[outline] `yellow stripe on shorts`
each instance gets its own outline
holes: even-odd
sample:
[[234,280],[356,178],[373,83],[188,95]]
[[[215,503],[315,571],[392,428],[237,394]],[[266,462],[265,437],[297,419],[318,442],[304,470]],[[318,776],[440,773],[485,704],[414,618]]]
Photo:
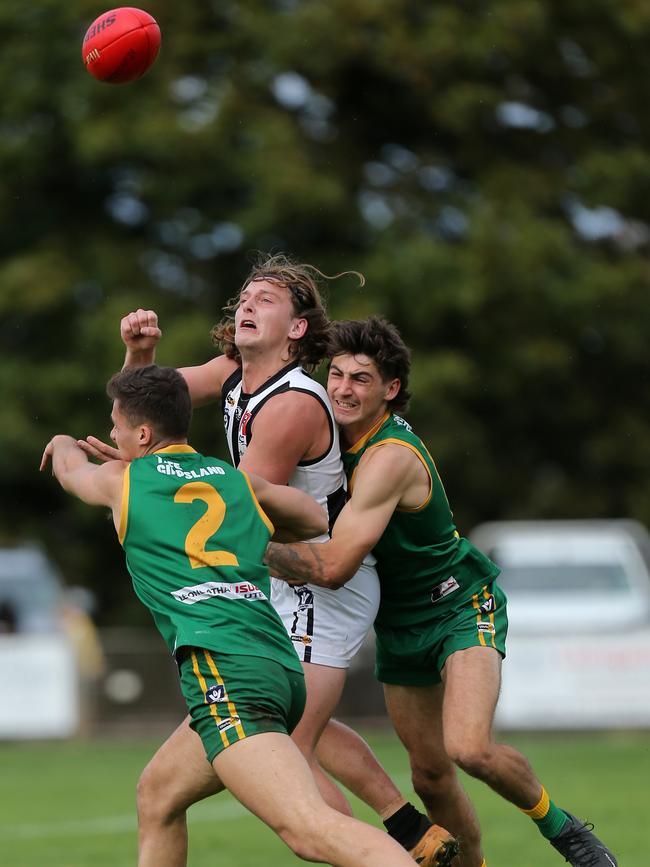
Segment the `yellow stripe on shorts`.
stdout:
[[478,624],[482,621],[482,613],[480,610],[478,599],[478,594],[474,594],[472,597],[472,603],[477,612],[476,619],[477,627],[477,631],[480,643],[482,646],[486,646],[484,635],[482,631],[478,628]]
[[[200,671],[196,654],[193,649],[191,653],[194,672],[198,680],[204,695],[207,693],[207,684],[203,676]],[[216,704],[210,704],[210,713],[213,716],[218,727],[222,720],[218,713]],[[230,745],[225,731],[220,730],[220,734],[224,748]]]
[[[489,621],[492,625],[491,640],[492,647],[496,648],[496,644],[495,637],[496,635],[495,618],[494,608],[493,611],[489,615]],[[487,587],[483,587],[483,595],[486,600],[489,599],[491,594],[488,592]],[[496,608],[496,601],[495,606]]]
[[[211,655],[206,649],[204,651],[205,656],[211,671],[217,683],[225,688],[225,684]],[[235,704],[229,698],[228,703],[228,707],[231,718],[239,718]],[[238,739],[244,739],[246,736],[240,721],[234,726],[238,736]],[[222,735],[226,733],[223,731]]]

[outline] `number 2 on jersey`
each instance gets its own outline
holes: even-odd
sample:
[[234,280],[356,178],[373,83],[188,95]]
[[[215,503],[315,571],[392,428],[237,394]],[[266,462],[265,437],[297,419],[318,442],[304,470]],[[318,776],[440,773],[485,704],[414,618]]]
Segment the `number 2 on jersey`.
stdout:
[[236,556],[230,552],[221,550],[206,550],[205,546],[207,542],[217,531],[223,522],[226,511],[226,505],[223,499],[212,486],[204,482],[191,482],[180,487],[173,498],[176,503],[190,503],[198,499],[206,503],[207,511],[193,525],[187,535],[185,542],[185,550],[193,569],[206,566],[238,566],[239,562]]

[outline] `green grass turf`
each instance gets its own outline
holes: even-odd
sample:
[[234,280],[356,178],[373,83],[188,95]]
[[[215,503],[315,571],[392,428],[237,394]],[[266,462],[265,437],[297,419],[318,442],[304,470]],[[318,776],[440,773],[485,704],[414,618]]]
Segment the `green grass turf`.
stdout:
[[[134,790],[139,773],[158,743],[141,739],[127,742],[103,740],[40,744],[0,744],[0,863],[6,867],[125,867],[136,863],[136,844]],[[648,817],[650,766],[650,733],[592,734],[508,736],[502,738],[525,752],[557,804],[595,822],[600,833],[617,854],[621,867],[646,867],[650,860],[650,821]],[[241,867],[289,867],[302,863],[263,825],[244,811],[227,793],[193,807],[189,815],[190,843],[189,867],[204,867],[231,863]],[[564,863],[525,816],[480,784],[464,778],[482,824],[488,867],[559,867]],[[407,760],[393,733],[377,730],[364,732],[382,762],[405,793],[411,797]],[[355,815],[379,824],[367,808],[353,800]]]

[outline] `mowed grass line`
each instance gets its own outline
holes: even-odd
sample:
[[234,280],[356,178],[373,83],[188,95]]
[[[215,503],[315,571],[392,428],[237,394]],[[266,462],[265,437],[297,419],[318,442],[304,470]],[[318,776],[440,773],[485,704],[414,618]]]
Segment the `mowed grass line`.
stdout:
[[[118,741],[103,740],[40,744],[0,744],[0,864],[10,867],[127,867],[136,863],[135,785],[141,769],[159,744],[148,740]],[[650,776],[650,733],[583,734],[507,736],[502,738],[525,752],[557,803],[590,820],[619,856],[620,867],[645,867],[648,863],[648,780]],[[266,828],[226,793],[194,806],[189,815],[190,839],[189,867],[211,867],[220,861],[237,863],[238,867],[257,867],[261,864],[289,867],[302,863]],[[561,867],[563,860],[540,836],[530,820],[474,780],[463,778],[481,820],[489,867]],[[412,797],[406,755],[391,731],[364,732],[382,762],[407,795]],[[380,824],[368,808],[352,799],[356,816]]]

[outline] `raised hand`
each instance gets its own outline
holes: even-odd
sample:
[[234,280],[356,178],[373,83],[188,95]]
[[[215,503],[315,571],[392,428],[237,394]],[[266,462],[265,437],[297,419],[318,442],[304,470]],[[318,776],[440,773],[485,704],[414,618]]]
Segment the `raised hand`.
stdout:
[[163,333],[158,326],[158,318],[156,312],[152,310],[137,309],[123,317],[120,324],[120,331],[121,337],[127,349],[127,364],[132,363],[144,364],[153,362],[155,348]]

